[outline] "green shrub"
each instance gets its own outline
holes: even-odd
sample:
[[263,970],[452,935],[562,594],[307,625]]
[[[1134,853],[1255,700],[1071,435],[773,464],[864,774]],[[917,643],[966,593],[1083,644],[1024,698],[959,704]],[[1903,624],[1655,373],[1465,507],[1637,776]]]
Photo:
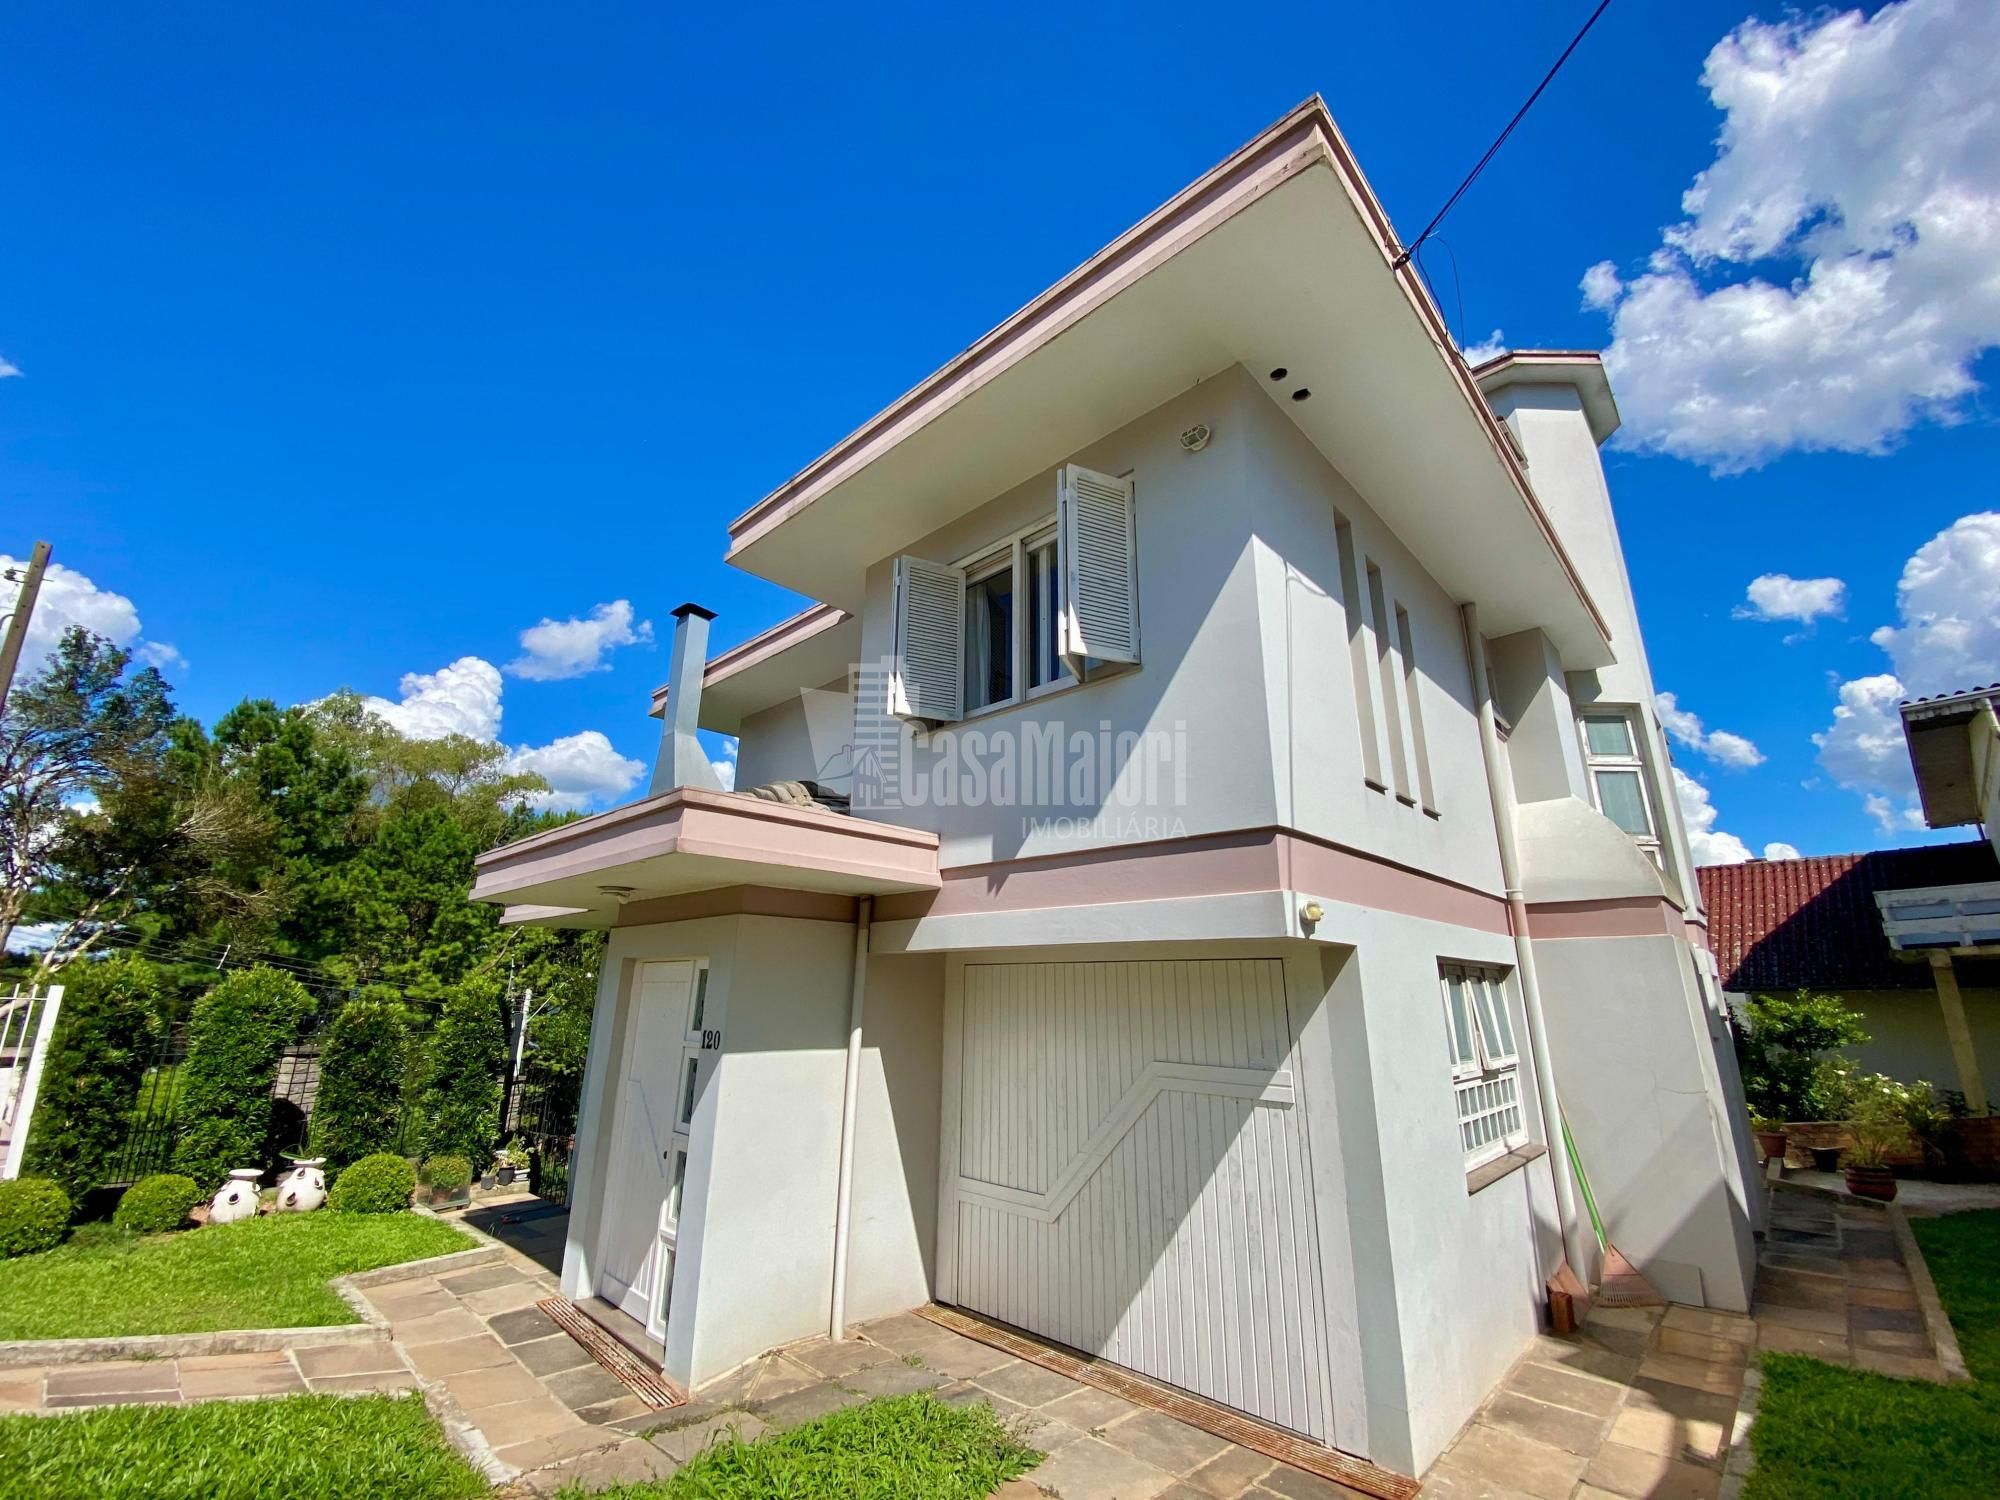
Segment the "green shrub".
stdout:
[[447,1194],[456,1193],[468,1187],[472,1179],[472,1169],[469,1161],[463,1156],[448,1155],[431,1158],[424,1163],[421,1175],[421,1181],[439,1192]]
[[59,1183],[49,1178],[28,1177],[0,1182],[0,1259],[36,1253],[55,1248],[62,1241],[71,1213],[71,1201]]
[[358,997],[343,1008],[329,1030],[321,1056],[321,1074],[311,1122],[312,1154],[324,1156],[334,1172],[370,1154],[386,1151],[395,1145],[399,1119],[408,1029],[403,1007],[396,1001]]
[[1747,1103],[1752,1113],[1780,1120],[1797,1121],[1828,1118],[1813,1112],[1838,1100],[1851,1081],[1851,1073],[1823,1066],[1825,1054],[1869,1041],[1858,1017],[1840,997],[1800,990],[1790,997],[1755,995],[1747,1001],[1744,1025],[1737,1032],[1736,1046]]
[[416,1180],[415,1171],[405,1159],[385,1152],[362,1158],[341,1172],[329,1195],[328,1205],[336,1211],[354,1213],[383,1213],[401,1211],[409,1207]]
[[122,955],[108,960],[72,963],[62,971],[64,992],[45,1063],[39,1096],[25,1151],[24,1170],[58,1180],[72,1199],[78,1199],[113,1176],[118,1155],[126,1146],[141,1080],[157,1049],[161,982],[155,967],[135,955]]
[[505,1000],[498,981],[477,977],[459,984],[446,996],[433,1037],[428,1081],[423,1094],[423,1156],[464,1156],[476,1172],[489,1161],[499,1134],[498,1119],[507,1043],[501,1018]]
[[313,1009],[313,998],[296,980],[265,967],[229,975],[197,1003],[191,1025],[189,1054],[179,1074],[181,1127],[173,1167],[208,1188],[219,1185],[231,1168],[268,1165],[272,1110],[271,1087],[279,1057],[298,1035]]
[[134,1183],[120,1199],[113,1215],[114,1225],[140,1233],[159,1233],[179,1229],[187,1220],[189,1213],[205,1195],[193,1179],[180,1174],[164,1173],[149,1175]]

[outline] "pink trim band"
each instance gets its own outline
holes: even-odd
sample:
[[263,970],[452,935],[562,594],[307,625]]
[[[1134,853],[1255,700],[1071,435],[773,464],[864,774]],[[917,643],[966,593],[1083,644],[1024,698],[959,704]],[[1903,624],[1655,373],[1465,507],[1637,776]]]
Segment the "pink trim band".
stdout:
[[1261,829],[944,870],[938,892],[882,896],[874,912],[883,921],[1292,890],[1304,891],[1348,905],[1383,910],[1502,935],[1511,933],[1505,901],[1499,897],[1361,852],[1279,829]]
[[1665,936],[1686,939],[1686,924],[1679,909],[1663,897],[1647,898],[1630,898],[1533,904],[1528,908],[1530,936],[1536,940]]

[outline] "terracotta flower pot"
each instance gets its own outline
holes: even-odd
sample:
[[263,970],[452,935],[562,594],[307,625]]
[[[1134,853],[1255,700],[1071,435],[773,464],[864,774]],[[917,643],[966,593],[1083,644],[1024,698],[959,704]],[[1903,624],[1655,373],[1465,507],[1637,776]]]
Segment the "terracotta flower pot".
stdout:
[[1855,1196],[1886,1202],[1894,1199],[1897,1193],[1897,1183],[1890,1169],[1885,1166],[1862,1166],[1850,1164],[1844,1168],[1844,1177],[1847,1190]]
[[1758,1131],[1754,1132],[1759,1149],[1764,1159],[1777,1158],[1782,1159],[1786,1153],[1787,1132],[1781,1131]]

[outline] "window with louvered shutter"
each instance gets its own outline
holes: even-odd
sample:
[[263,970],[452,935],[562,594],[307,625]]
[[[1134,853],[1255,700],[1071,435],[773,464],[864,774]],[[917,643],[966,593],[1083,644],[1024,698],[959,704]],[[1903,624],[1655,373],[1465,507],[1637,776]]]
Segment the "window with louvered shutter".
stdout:
[[1139,662],[1139,639],[1132,481],[1069,464],[1061,470],[1058,489],[1058,523],[1063,573],[1061,651],[1075,669],[1088,660],[1125,663]]
[[906,555],[896,559],[894,578],[894,672],[890,687],[890,711],[901,716],[934,722],[953,721],[962,717],[964,698],[965,577],[962,570]]

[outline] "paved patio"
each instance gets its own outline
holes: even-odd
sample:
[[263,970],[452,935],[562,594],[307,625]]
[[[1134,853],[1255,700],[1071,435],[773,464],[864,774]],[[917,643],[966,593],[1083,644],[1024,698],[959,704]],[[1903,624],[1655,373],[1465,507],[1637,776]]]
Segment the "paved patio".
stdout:
[[[999,1494],[1009,1500],[1318,1500],[1357,1493],[905,1313],[866,1325],[841,1343],[818,1339],[769,1353],[704,1389],[692,1404],[660,1411],[645,1405],[534,1305],[555,1292],[555,1276],[534,1258],[533,1227],[503,1262],[385,1284],[364,1292],[389,1325],[392,1342],[330,1345],[264,1353],[0,1371],[0,1410],[54,1411],[83,1406],[421,1387],[472,1443],[518,1472],[500,1493],[522,1497],[665,1476],[730,1431],[747,1440],[877,1397],[931,1390],[948,1403],[984,1402],[1048,1457]],[[1425,1494],[1441,1500],[1600,1500],[1606,1496],[1710,1500],[1744,1469],[1759,1350],[1784,1350],[1902,1377],[1944,1378],[1895,1236],[1881,1212],[1779,1191],[1760,1264],[1756,1318],[1692,1309],[1596,1309],[1579,1335],[1538,1337],[1425,1478]]]

